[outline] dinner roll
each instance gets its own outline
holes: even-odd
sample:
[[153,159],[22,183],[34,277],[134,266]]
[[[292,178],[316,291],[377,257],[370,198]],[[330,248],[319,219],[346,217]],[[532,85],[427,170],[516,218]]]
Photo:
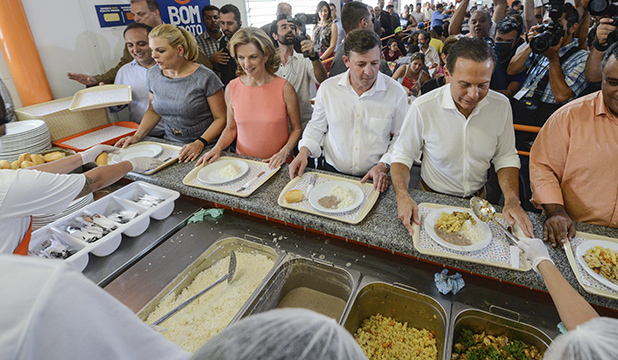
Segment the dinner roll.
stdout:
[[15,170],[20,168],[21,162],[18,160],[16,160],[11,163],[11,169]]
[[5,160],[1,160],[0,163],[0,169],[11,169],[11,163],[9,161]]
[[32,155],[31,156],[31,161],[36,165],[40,165],[45,163],[45,161],[42,155],[38,154],[34,154]]
[[25,161],[31,161],[31,154],[29,153],[26,153],[19,155],[19,158],[20,164]]
[[99,154],[96,159],[95,162],[97,166],[103,166],[108,164],[108,156],[107,152],[103,152]]
[[294,190],[292,190],[287,192],[285,196],[285,198],[286,202],[291,203],[302,201],[304,196],[302,190],[298,189]]
[[23,161],[20,166],[22,169],[26,169],[27,168],[35,165],[35,163],[31,161]]
[[65,157],[65,154],[59,151],[55,151],[44,155],[43,158],[44,158],[45,162],[51,162]]

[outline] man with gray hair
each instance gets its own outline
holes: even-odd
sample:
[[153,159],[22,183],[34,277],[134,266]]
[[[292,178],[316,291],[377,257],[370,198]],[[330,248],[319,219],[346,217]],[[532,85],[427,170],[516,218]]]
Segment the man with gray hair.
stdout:
[[422,190],[466,198],[483,195],[489,167],[493,163],[498,175],[498,180],[505,197],[504,216],[512,226],[516,221],[526,236],[533,237],[532,226],[527,215],[520,205],[518,175],[520,163],[515,147],[515,140],[510,103],[506,97],[488,88],[495,65],[495,55],[491,46],[483,39],[462,38],[453,45],[448,53],[445,71],[448,84],[425,95],[413,102],[407,115],[399,138],[393,150],[391,175],[396,194],[399,218],[412,236],[412,221],[419,224],[419,213],[417,205],[408,192],[411,166],[422,150],[421,185]]
[[[292,16],[292,7],[289,3],[285,2],[281,2],[277,4],[277,5],[275,17],[278,19],[280,15],[281,15],[286,14],[284,15]],[[272,22],[270,22],[260,27],[271,39],[276,48],[277,46],[278,48],[278,43],[276,39],[272,36],[271,27]]]
[[[388,170],[390,166],[393,146],[398,137],[408,106],[406,93],[398,82],[378,71],[381,53],[381,42],[376,33],[369,29],[356,29],[348,34],[343,46],[345,53],[342,59],[349,70],[342,74],[324,81],[319,88],[315,101],[315,107],[311,118],[298,145],[300,151],[289,167],[291,178],[302,175],[307,164],[309,156],[320,159],[318,168],[325,170],[356,176],[363,176],[361,183],[372,179],[375,190],[382,192],[388,188]],[[364,10],[368,12],[367,8],[363,5]],[[323,158],[321,145],[323,143]]]

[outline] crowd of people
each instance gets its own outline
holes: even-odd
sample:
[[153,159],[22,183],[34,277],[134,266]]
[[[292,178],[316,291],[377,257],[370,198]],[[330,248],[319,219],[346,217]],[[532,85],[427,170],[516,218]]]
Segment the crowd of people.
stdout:
[[[163,23],[159,6],[155,0],[130,0],[135,22],[124,30],[125,51],[117,66],[102,75],[68,73],[68,78],[89,86],[108,83],[132,85],[133,101],[129,104],[130,120],[140,123],[136,134],[117,141],[118,148],[142,141],[147,136],[159,136],[183,145],[178,159],[201,166],[214,162],[225,149],[264,160],[272,168],[288,163],[290,178],[301,176],[308,167],[360,177],[362,182],[371,181],[375,190],[385,192],[392,183],[397,201],[397,216],[411,236],[420,219],[418,207],[409,190],[411,168],[420,158],[421,190],[464,198],[480,196],[503,206],[503,213],[510,225],[517,223],[528,237],[535,238],[527,211],[544,211],[547,217],[542,238],[554,246],[575,236],[575,221],[618,228],[618,189],[615,185],[616,168],[607,164],[618,163],[618,61],[617,28],[609,16],[589,13],[586,0],[535,8],[534,0],[516,1],[494,0],[490,7],[469,2],[409,4],[398,15],[393,4],[379,0],[376,7],[357,1],[348,1],[337,15],[337,5],[322,1],[317,5],[311,36],[304,35],[304,24],[294,19],[291,4],[279,2],[272,22],[260,28],[243,26],[239,9],[234,4],[204,6],[201,13],[206,32],[196,37],[180,27]],[[91,161],[101,152],[114,149],[97,147],[51,165],[41,165],[32,172],[18,171],[0,182],[0,226],[10,234],[10,241],[0,243],[0,252],[14,253],[27,233],[32,211],[57,211],[76,197],[113,182],[129,171],[145,171],[158,164],[143,157],[111,166],[109,171],[95,169],[81,175],[64,175],[75,167]],[[552,264],[548,249],[538,238],[520,244],[536,270],[543,275],[568,329],[590,322],[599,315],[574,291],[565,290],[567,284]],[[19,190],[44,180],[50,193],[64,192],[52,204],[19,203]],[[539,134],[514,130],[514,124],[542,127]],[[585,309],[577,316],[568,313],[565,298]],[[318,84],[315,105],[311,106],[311,94]]]

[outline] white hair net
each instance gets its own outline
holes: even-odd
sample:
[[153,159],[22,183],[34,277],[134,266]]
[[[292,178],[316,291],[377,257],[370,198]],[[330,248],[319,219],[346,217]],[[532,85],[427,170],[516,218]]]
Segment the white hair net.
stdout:
[[362,350],[350,333],[336,323],[333,319],[309,310],[292,308],[273,310],[248,317],[230,326],[210,340],[197,351],[191,359],[196,360],[238,360],[253,359],[286,360],[290,359],[307,360],[367,359]]
[[590,320],[578,326],[574,329],[556,338],[544,355],[544,359],[549,360],[559,359],[578,360],[611,360],[618,359],[618,346],[615,345],[618,340],[618,319],[603,317],[599,317]]

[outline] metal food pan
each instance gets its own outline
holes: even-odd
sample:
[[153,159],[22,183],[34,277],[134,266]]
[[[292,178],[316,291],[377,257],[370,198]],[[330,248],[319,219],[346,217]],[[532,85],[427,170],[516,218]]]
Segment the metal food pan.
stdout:
[[273,267],[230,323],[234,323],[245,308],[256,296],[258,292],[262,289],[284,257],[284,252],[270,247],[239,238],[233,237],[222,239],[217,241],[211,246],[199,257],[182,272],[152,300],[141,309],[137,314],[140,319],[145,320],[165,297],[172,295],[176,296],[192,283],[195,278],[199,273],[208,268],[220,260],[230,256],[231,252],[259,254],[265,256],[274,262]]
[[389,284],[370,278],[365,278],[360,286],[353,303],[349,308],[343,323],[344,328],[354,335],[364,320],[379,313],[384,316],[390,317],[399,322],[407,322],[409,327],[414,327],[418,329],[427,329],[435,336],[438,353],[438,359],[451,359],[447,356],[447,333],[450,314],[450,302],[443,305],[440,301],[411,289],[406,288],[400,284]]
[[[512,319],[489,312],[481,310],[456,302],[453,306],[451,321],[451,327],[449,331],[451,342],[449,349],[449,360],[453,351],[453,347],[457,341],[463,329],[470,329],[474,334],[485,332],[485,334],[495,336],[505,335],[510,339],[519,340],[527,344],[536,346],[543,354],[548,348],[552,341],[549,336],[539,329],[531,325],[519,321],[518,313],[507,311],[503,312],[512,314],[516,319]],[[491,306],[489,310],[498,309],[502,309]]]
[[361,272],[342,268],[323,261],[314,260],[298,256],[291,256],[281,264],[254,300],[247,307],[241,317],[263,312],[276,308],[284,296],[292,290],[301,287],[309,288],[341,299],[346,302],[346,306],[337,321],[341,320],[347,308],[361,278]]

